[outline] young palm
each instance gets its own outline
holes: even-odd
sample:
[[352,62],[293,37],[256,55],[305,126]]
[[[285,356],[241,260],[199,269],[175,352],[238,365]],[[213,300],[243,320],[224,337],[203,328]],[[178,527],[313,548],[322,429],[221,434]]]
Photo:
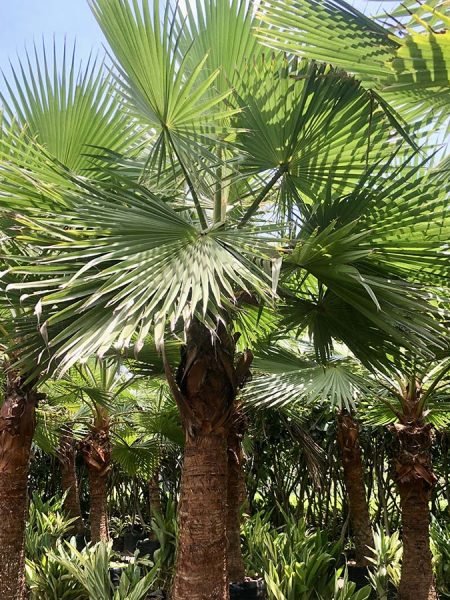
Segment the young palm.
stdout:
[[414,596],[419,598],[432,599],[438,598],[435,587],[430,546],[429,520],[429,503],[432,489],[436,481],[431,462],[431,450],[433,442],[432,427],[440,428],[447,425],[448,417],[450,382],[448,375],[450,368],[450,361],[447,355],[432,361],[426,361],[407,355],[392,371],[392,376],[377,374],[380,402],[373,404],[368,416],[368,422],[390,424],[397,440],[397,447],[394,457],[394,471],[399,493],[402,512],[402,521],[403,555],[399,597],[405,600]]

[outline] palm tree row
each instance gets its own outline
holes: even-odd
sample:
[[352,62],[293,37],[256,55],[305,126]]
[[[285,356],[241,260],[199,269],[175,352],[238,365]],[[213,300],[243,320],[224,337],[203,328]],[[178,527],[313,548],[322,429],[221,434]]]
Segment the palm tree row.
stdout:
[[[2,575],[0,589],[7,600],[23,589],[23,525],[26,502],[26,477],[39,385],[63,377],[82,362],[112,352],[140,352],[151,334],[163,358],[164,373],[179,411],[185,437],[176,568],[172,598],[228,598],[228,578],[241,577],[238,543],[238,472],[243,423],[237,401],[265,326],[312,341],[315,361],[322,370],[342,343],[365,370],[367,381],[406,373],[409,384],[396,394],[402,404],[396,429],[403,449],[397,472],[406,532],[417,529],[412,521],[419,519],[424,576],[418,582],[412,574],[415,540],[405,551],[401,597],[435,598],[428,544],[428,491],[434,480],[429,459],[429,427],[424,422],[425,396],[416,365],[433,364],[448,351],[446,322],[449,224],[447,205],[449,181],[442,166],[431,170],[426,134],[431,123],[443,121],[436,98],[446,100],[446,89],[438,76],[415,97],[410,84],[387,94],[380,61],[387,64],[412,47],[372,21],[332,3],[350,30],[369,31],[378,62],[357,69],[358,53],[343,52],[343,64],[294,40],[310,31],[297,21],[302,3],[292,3],[292,13],[281,14],[276,2],[262,3],[258,13],[244,0],[206,0],[184,11],[167,3],[114,0],[90,0],[91,9],[108,42],[108,59],[78,68],[66,49],[49,59],[45,48],[16,66],[6,88],[0,144],[0,202],[3,224],[2,292],[7,383],[1,418],[1,522],[11,526],[0,530]],[[97,397],[95,422],[82,448],[90,470],[92,497],[104,515],[105,482],[110,456],[108,410]],[[342,415],[340,438],[345,460],[358,461],[350,420]],[[172,335],[183,342],[176,372],[165,348]],[[106,536],[106,523],[97,522],[94,540]],[[110,386],[118,385],[115,371],[104,391],[114,405]],[[428,109],[436,99],[435,122]],[[266,50],[260,40],[282,50]],[[349,487],[356,463],[349,467]]]

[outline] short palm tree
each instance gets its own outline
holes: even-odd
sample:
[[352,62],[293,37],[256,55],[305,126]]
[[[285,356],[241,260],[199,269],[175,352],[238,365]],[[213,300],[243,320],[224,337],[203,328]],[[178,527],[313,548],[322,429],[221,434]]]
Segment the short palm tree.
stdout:
[[372,406],[371,422],[390,424],[397,441],[397,448],[394,457],[394,475],[398,488],[402,513],[403,549],[402,569],[399,593],[402,600],[414,596],[422,598],[437,598],[431,558],[429,525],[430,518],[429,505],[432,490],[436,482],[431,459],[431,452],[433,441],[432,428],[447,427],[450,395],[450,382],[449,377],[450,361],[447,355],[428,362],[408,354],[392,371],[390,376],[378,374],[378,397],[382,401]]
[[255,375],[243,392],[243,396],[249,404],[267,408],[306,408],[318,404],[331,407],[336,416],[337,443],[340,450],[343,469],[343,477],[348,500],[351,528],[355,545],[355,557],[357,566],[364,567],[369,564],[367,557],[374,544],[365,483],[364,468],[359,440],[359,428],[355,413],[359,398],[369,389],[367,380],[370,374],[350,356],[338,355],[321,364],[316,361],[310,344],[292,339],[282,339],[261,347],[254,361]]

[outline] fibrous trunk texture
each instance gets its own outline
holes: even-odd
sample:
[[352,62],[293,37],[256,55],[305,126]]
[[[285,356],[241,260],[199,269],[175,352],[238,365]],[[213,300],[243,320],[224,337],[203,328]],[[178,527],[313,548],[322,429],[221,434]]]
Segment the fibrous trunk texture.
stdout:
[[150,509],[151,514],[161,514],[162,509],[161,500],[161,493],[159,485],[159,477],[157,472],[154,476],[149,479],[148,484],[149,499]]
[[374,543],[364,479],[364,472],[359,441],[359,428],[357,423],[349,413],[342,412],[338,415],[337,424],[338,422],[337,438],[342,457],[344,480],[348,501],[351,526],[355,544],[355,557],[357,566],[363,567],[369,565],[367,558],[370,554],[369,548],[374,548]]
[[195,320],[188,329],[186,346],[183,351],[177,378],[178,386],[169,381],[174,392],[181,413],[186,439],[179,510],[179,536],[172,600],[225,600],[229,599],[227,567],[227,495],[228,461],[227,442],[237,389],[240,383],[244,360],[238,365],[234,365],[235,343],[224,327],[220,326],[214,338],[208,330]]
[[196,600],[223,600],[228,598],[228,588],[226,564],[226,512],[227,456],[226,437],[210,434],[203,436],[199,435],[186,440],[179,510],[179,535],[173,596],[173,600],[191,599]]
[[75,533],[80,535],[84,533],[84,525],[82,517],[80,504],[78,482],[76,470],[76,443],[71,432],[69,430],[61,435],[58,455],[61,471],[61,482],[63,493],[66,494],[64,503],[64,507],[68,515],[71,519],[75,519],[72,528]]
[[6,385],[4,401],[0,411],[0,599],[5,600],[22,600],[25,596],[24,547],[24,537],[27,512],[27,484],[31,445],[35,427],[35,411],[39,395],[30,387],[24,385],[20,376],[10,370],[6,375]]
[[395,463],[395,475],[399,491],[402,513],[402,528],[403,550],[401,581],[399,588],[399,600],[436,600],[438,597],[436,592],[433,574],[429,535],[429,502],[432,488],[436,480],[432,470],[431,457],[431,426],[419,423],[407,425],[398,424],[393,427],[399,443],[399,450]]
[[101,473],[93,468],[88,468],[89,487],[90,499],[90,521],[91,541],[95,543],[109,540],[107,505],[107,475]]
[[[162,513],[161,493],[159,485],[159,475],[158,470],[148,481],[149,505],[150,512],[150,516],[153,517],[156,515],[161,515]],[[149,534],[151,540],[157,540],[157,535],[152,529]]]
[[245,575],[245,568],[242,553],[240,532],[241,518],[241,508],[246,496],[245,484],[245,480],[243,468],[244,459],[241,442],[245,431],[246,425],[243,415],[238,411],[236,411],[231,424],[230,432],[228,436],[228,474],[227,515],[228,563],[228,576],[230,582],[240,582],[244,581]]
[[98,420],[92,429],[91,433],[79,444],[88,470],[90,501],[90,521],[91,541],[95,543],[109,540],[109,536],[107,506],[107,489],[108,477],[111,461],[111,445],[109,433],[109,425],[107,417]]

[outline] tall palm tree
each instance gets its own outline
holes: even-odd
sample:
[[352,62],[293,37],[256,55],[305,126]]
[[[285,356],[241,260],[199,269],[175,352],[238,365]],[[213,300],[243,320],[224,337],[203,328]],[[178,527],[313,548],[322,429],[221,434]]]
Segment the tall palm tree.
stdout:
[[[50,153],[61,165],[81,173],[99,165],[96,147],[108,146],[112,151],[120,152],[133,139],[126,116],[118,113],[118,105],[111,93],[110,83],[99,65],[92,62],[77,72],[75,52],[67,58],[65,47],[59,62],[57,47],[53,51],[53,61],[48,61],[44,46],[41,57],[36,49],[35,61],[27,55],[27,65],[20,62],[12,71],[11,79],[5,79],[5,86],[9,92],[8,98],[2,97],[2,114],[0,140],[1,161],[14,155],[20,165],[34,164],[44,176],[46,171],[44,155]],[[24,521],[27,506],[26,489],[30,448],[34,430],[35,412],[38,396],[35,388],[39,377],[31,364],[25,369],[8,372],[8,392],[4,399],[0,449],[5,465],[0,474],[0,491],[4,495],[1,505],[6,517],[0,519],[0,533],[4,555],[0,568],[0,591],[4,598],[21,598],[24,579],[23,547]],[[15,244],[13,251],[18,261],[27,260],[30,250],[27,244]],[[44,210],[39,192],[30,190],[29,201]],[[10,348],[18,342],[13,325],[7,343]],[[22,310],[18,298],[13,308],[16,315]],[[61,171],[60,186],[69,183]],[[16,350],[10,358],[14,363],[20,355]],[[3,237],[8,238],[6,223]],[[8,184],[2,179],[5,189]],[[6,239],[4,243],[13,243]]]
[[[15,269],[15,276],[27,278],[8,287],[11,294],[20,289],[25,307],[39,317],[39,332],[29,320],[16,321],[23,353],[18,364],[39,363],[37,370],[64,373],[81,358],[103,353],[112,346],[141,348],[151,328],[161,346],[166,328],[182,327],[186,342],[177,374],[165,369],[180,411],[186,438],[180,514],[180,535],[173,598],[227,598],[225,493],[228,474],[227,439],[231,429],[237,391],[248,364],[244,355],[237,357],[231,324],[241,293],[250,293],[260,303],[272,303],[280,267],[280,249],[287,241],[278,232],[291,232],[295,219],[309,220],[294,250],[289,246],[284,249],[298,271],[305,266],[305,251],[329,239],[338,273],[337,298],[355,306],[369,323],[375,323],[396,342],[405,337],[412,346],[440,335],[432,319],[433,308],[421,291],[409,285],[411,252],[404,239],[411,224],[423,227],[432,203],[419,183],[404,207],[392,200],[394,184],[405,194],[411,180],[394,178],[390,204],[380,201],[397,166],[390,162],[393,147],[390,122],[376,101],[355,82],[330,68],[263,54],[253,38],[254,14],[245,1],[207,0],[186,18],[178,8],[172,17],[169,3],[154,3],[153,13],[147,4],[122,0],[91,0],[92,8],[111,48],[117,89],[126,115],[131,117],[146,141],[138,160],[106,153],[109,160],[101,178],[81,177],[46,158],[44,164],[24,163],[16,154],[1,164],[2,204],[8,212],[15,206],[13,235],[26,238],[39,257]],[[437,234],[421,247],[420,261],[425,270],[440,259]],[[382,165],[370,181],[378,195],[361,184],[358,193],[348,197],[372,161]],[[353,264],[357,260],[377,273],[369,284],[361,280]],[[311,223],[325,212],[330,221],[320,233]],[[390,268],[386,240],[395,248],[398,264]],[[404,227],[396,244],[393,223],[403,219]],[[445,216],[436,199],[433,206],[440,225]],[[386,242],[380,255],[372,256],[380,238]],[[332,193],[336,200],[329,212],[322,210]],[[373,228],[372,246],[361,241]],[[30,202],[38,189],[40,210]],[[308,256],[308,265],[325,268],[312,258]],[[330,215],[339,208],[335,223]]]

